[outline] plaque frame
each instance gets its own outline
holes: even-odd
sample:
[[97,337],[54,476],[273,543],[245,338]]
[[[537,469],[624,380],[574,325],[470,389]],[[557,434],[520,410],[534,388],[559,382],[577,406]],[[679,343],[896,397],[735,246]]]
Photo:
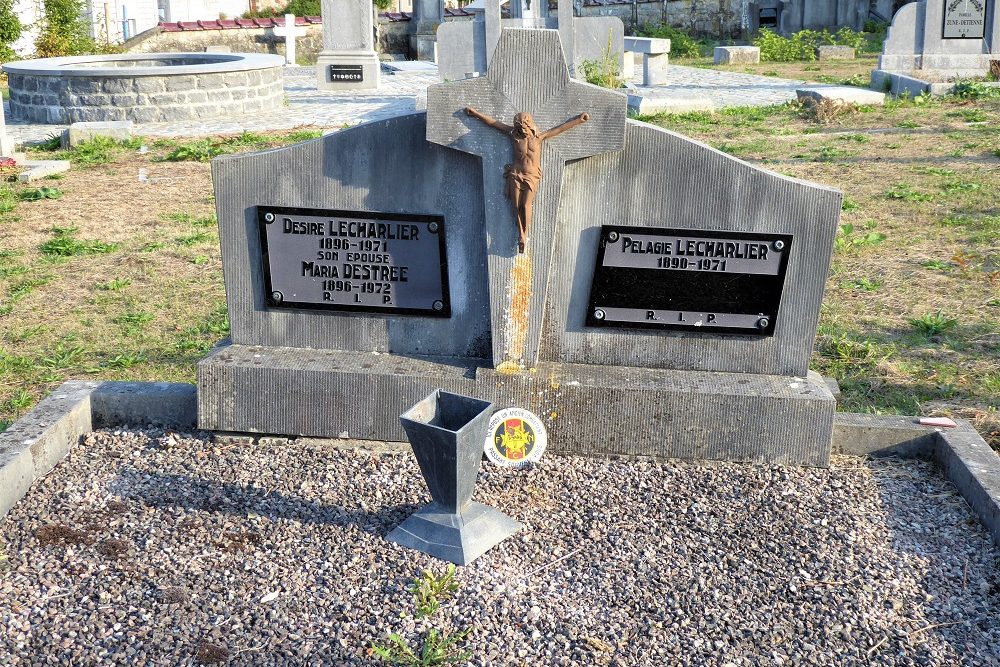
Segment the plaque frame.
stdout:
[[[362,65],[344,64],[339,65],[331,63],[328,67],[329,81],[332,83],[364,83],[364,70]],[[355,79],[351,78],[345,79],[334,78],[336,74],[348,74],[352,75],[357,74],[359,78]]]
[[[584,325],[591,330],[601,329],[648,330],[718,335],[729,337],[760,338],[774,336],[784,290],[788,263],[792,248],[793,235],[786,233],[771,233],[665,227],[642,227],[623,225],[601,225],[595,262],[588,299]],[[686,274],[738,277],[742,276],[744,281],[773,282],[778,288],[777,296],[773,298],[773,312],[764,312],[767,321],[765,326],[744,327],[680,324],[664,321],[634,321],[597,317],[596,311],[611,304],[599,303],[598,290],[602,283],[602,272],[607,272],[613,277],[615,273],[638,272],[642,275],[652,276],[656,272],[670,277],[666,282],[685,282],[693,277],[680,278]],[[783,246],[777,275],[753,274],[734,272],[698,271],[627,267],[604,266],[605,253],[611,233],[654,236],[658,235],[726,240],[766,242],[770,244],[781,241]],[[631,306],[630,310],[649,310],[665,312],[682,312],[694,314],[700,311],[693,308],[672,309],[648,306]],[[705,309],[699,312],[722,312],[719,308],[714,311]],[[733,314],[744,316],[753,315],[745,312]]]
[[941,40],[981,40],[985,39],[990,7],[990,0],[981,0],[983,4],[983,27],[982,25],[983,34],[975,36],[971,35],[964,35],[956,37],[946,35],[948,14],[947,4],[953,0],[945,0],[942,7]]
[[[443,215],[365,211],[260,205],[255,207],[261,254],[261,268],[264,290],[265,307],[283,310],[316,311],[332,311],[387,316],[403,315],[442,318],[451,318],[450,290],[447,261],[445,220]],[[325,303],[302,302],[273,299],[267,231],[268,222],[264,219],[267,213],[278,215],[291,215],[369,220],[381,220],[424,223],[435,223],[439,226],[436,234],[438,241],[442,307],[436,311],[432,306],[426,309]]]

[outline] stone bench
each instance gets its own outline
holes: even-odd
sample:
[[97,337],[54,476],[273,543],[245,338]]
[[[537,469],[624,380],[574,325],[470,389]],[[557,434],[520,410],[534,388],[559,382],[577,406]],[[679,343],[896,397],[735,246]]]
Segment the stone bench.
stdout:
[[756,64],[760,62],[760,48],[753,46],[720,46],[714,48],[714,65],[727,64]]
[[[667,83],[667,66],[669,62],[669,54],[671,46],[671,40],[663,38],[624,37],[624,45],[626,68],[633,63],[629,54],[641,53],[643,57],[643,86],[661,85]],[[627,78],[631,78],[631,72],[626,72]]]

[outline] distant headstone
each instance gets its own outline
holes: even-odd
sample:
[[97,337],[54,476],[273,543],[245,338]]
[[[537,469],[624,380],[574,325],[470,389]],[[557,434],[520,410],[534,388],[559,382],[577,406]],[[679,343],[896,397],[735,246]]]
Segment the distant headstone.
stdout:
[[759,47],[751,46],[720,46],[714,48],[714,65],[727,64],[733,65],[744,64],[756,64],[760,62],[760,51]]
[[285,42],[285,57],[286,65],[291,66],[296,66],[296,38],[305,36],[307,33],[306,27],[296,27],[295,14],[284,14],[284,26],[276,26],[273,30],[273,34],[279,37],[283,37]]
[[985,0],[919,0],[902,6],[896,13],[889,29],[873,80],[877,86],[888,80],[896,84],[893,74],[901,74],[931,82],[949,80],[956,77],[974,77],[986,75],[990,70],[990,62],[1000,60],[1000,9],[995,1]]
[[491,63],[501,29],[522,27],[558,29],[564,55],[572,76],[580,77],[579,70],[585,60],[600,60],[609,50],[620,69],[624,70],[624,26],[619,18],[611,16],[589,17],[575,17],[573,1],[560,3],[557,16],[550,16],[546,2],[514,0],[510,3],[510,19],[501,19],[500,0],[485,0],[484,10],[476,12],[474,21],[446,22],[437,29],[439,77],[446,81],[468,78],[470,74],[486,72]]
[[822,45],[817,47],[817,59],[821,61],[836,60],[853,60],[856,56],[856,52],[854,48],[849,46],[827,45]]
[[354,0],[322,0],[322,15],[323,49],[317,57],[317,84],[319,89],[378,89],[380,78],[380,61],[374,49],[373,12],[371,3]]
[[[405,437],[395,415],[437,388],[494,403],[496,408],[521,407],[541,417],[552,452],[631,454],[826,465],[829,460],[835,400],[823,379],[808,370],[842,197],[839,191],[779,175],[648,124],[626,120],[626,95],[571,80],[557,31],[504,29],[486,76],[430,87],[425,112],[367,123],[297,145],[263,153],[219,157],[212,163],[232,338],[198,364],[199,425],[212,430],[393,440]],[[531,204],[524,251],[519,253],[519,220]],[[519,154],[529,149],[541,156],[537,165]]]

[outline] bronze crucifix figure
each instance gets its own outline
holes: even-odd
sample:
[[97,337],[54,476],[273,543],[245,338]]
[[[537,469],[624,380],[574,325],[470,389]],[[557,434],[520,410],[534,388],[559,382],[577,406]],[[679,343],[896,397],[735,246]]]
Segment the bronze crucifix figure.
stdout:
[[514,161],[504,166],[504,177],[506,181],[505,195],[512,203],[519,232],[518,252],[523,253],[526,245],[527,233],[531,223],[533,201],[542,176],[541,166],[542,142],[589,120],[589,114],[582,113],[559,125],[545,132],[540,132],[529,113],[521,112],[515,114],[512,126],[481,113],[471,107],[466,107],[464,112],[489,126],[509,136],[513,144],[514,154]]

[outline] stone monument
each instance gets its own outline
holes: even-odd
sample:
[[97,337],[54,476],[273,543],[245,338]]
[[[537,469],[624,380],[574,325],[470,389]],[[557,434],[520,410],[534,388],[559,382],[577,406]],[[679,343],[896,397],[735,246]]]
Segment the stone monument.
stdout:
[[[658,127],[626,119],[626,95],[571,80],[557,31],[504,29],[487,75],[429,87],[427,111],[368,123],[298,145],[257,154],[219,157],[212,163],[232,337],[198,364],[199,427],[212,430],[388,440],[405,437],[395,416],[437,388],[494,403],[497,409],[518,405],[542,416],[553,452],[628,454],[827,465],[835,401],[825,382],[807,370],[842,200],[839,191],[775,174]],[[523,253],[515,206],[505,197],[516,158],[513,137],[467,113],[467,107],[508,128],[524,113],[542,130],[574,124],[540,144],[540,170]]]
[[873,88],[891,88],[893,93],[910,92],[914,94],[928,90],[932,92],[947,92],[930,89],[928,84],[948,82],[957,77],[982,77],[990,72],[991,62],[1000,61],[1000,11],[995,0],[921,0],[901,6],[893,17],[876,70],[872,78]]
[[492,61],[494,51],[502,28],[539,28],[558,29],[565,57],[572,75],[576,76],[577,70],[584,60],[599,60],[609,48],[621,69],[624,65],[624,26],[618,17],[597,17],[579,18],[574,15],[574,3],[570,0],[559,3],[557,16],[550,16],[547,2],[520,0],[510,0],[510,19],[501,19],[500,0],[486,0],[484,10],[473,21],[449,22],[441,25],[438,30],[438,66],[442,81],[455,80],[486,72]]
[[322,0],[323,32],[323,49],[316,60],[318,89],[378,89],[380,77],[380,61],[374,49],[373,10],[371,0]]
[[410,36],[410,48],[412,53],[416,55],[417,60],[435,62],[437,61],[437,39],[436,32],[444,20],[443,11],[443,0],[416,0],[413,4],[413,18],[415,22],[414,31]]

